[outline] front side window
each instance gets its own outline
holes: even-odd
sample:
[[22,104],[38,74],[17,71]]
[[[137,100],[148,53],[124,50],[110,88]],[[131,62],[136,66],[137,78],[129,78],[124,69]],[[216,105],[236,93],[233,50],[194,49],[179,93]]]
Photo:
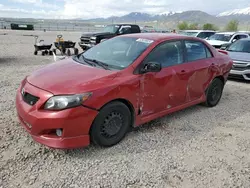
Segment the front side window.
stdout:
[[211,57],[212,57],[212,55],[210,51],[202,42],[196,41],[185,41],[185,43],[187,54],[187,61],[190,62],[198,60],[205,59]]
[[183,50],[182,46],[181,41],[174,41],[172,42],[168,42],[158,45],[149,55],[146,60],[148,62],[156,62],[161,63],[162,67],[167,67],[180,64],[183,63]]
[[82,57],[78,58],[84,60],[84,59],[95,60],[102,62],[109,66],[109,68],[117,69],[119,70],[123,69],[127,67],[131,64],[147,49],[150,44],[154,42],[153,40],[143,39],[144,38],[126,37],[115,37],[113,38],[105,41],[93,47],[81,54]]

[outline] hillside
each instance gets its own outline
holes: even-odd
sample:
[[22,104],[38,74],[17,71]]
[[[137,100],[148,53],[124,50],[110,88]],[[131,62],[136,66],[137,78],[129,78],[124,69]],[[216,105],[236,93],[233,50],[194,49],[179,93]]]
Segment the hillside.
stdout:
[[85,22],[106,23],[141,23],[146,22],[150,24],[150,23],[154,25],[165,27],[176,27],[178,23],[184,21],[192,23],[202,24],[207,23],[212,23],[222,28],[227,24],[230,20],[235,19],[240,21],[240,25],[244,26],[246,30],[245,26],[250,24],[250,13],[248,16],[248,8],[242,10],[238,9],[234,11],[229,12],[225,12],[218,15],[217,16],[208,14],[208,13],[197,10],[187,11],[182,12],[178,13],[172,12],[166,12],[166,14],[151,15],[146,13],[137,12],[133,12],[123,16],[119,17],[113,16],[114,17],[103,18],[99,18],[86,20],[82,20]]

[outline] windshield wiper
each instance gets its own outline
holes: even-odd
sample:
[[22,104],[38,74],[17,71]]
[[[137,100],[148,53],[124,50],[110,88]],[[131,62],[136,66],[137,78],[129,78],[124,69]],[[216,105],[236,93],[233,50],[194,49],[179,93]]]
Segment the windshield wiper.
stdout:
[[95,59],[88,59],[84,57],[83,56],[84,60],[92,62],[105,69],[106,70],[110,70],[109,65],[100,61],[99,61]]
[[[73,58],[74,60],[80,63],[84,63],[89,65],[92,66],[96,66],[92,63],[91,63],[88,61],[86,59],[82,54],[77,54],[79,55],[75,55]],[[82,57],[84,61],[84,62],[80,60],[80,57]]]

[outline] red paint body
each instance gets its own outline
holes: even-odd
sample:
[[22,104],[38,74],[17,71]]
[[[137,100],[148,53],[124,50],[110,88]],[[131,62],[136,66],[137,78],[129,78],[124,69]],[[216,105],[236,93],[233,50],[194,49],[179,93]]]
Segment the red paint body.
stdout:
[[[89,134],[90,128],[99,111],[103,106],[111,101],[116,100],[126,101],[133,108],[134,118],[134,126],[138,126],[152,120],[168,114],[202,102],[206,101],[205,91],[213,79],[219,76],[226,81],[230,70],[232,66],[232,60],[226,55],[219,52],[203,40],[196,38],[176,35],[160,34],[154,34],[142,34],[124,35],[119,37],[124,37],[131,36],[154,40],[154,43],[145,51],[127,68],[120,71],[111,71],[79,64],[70,59],[63,60],[47,66],[34,72],[23,81],[17,92],[16,99],[16,107],[20,121],[22,124],[35,140],[50,147],[57,148],[73,148],[86,146],[90,144]],[[135,70],[156,45],[164,41],[172,40],[173,39],[189,39],[201,41],[208,46],[214,57],[164,68],[160,72],[140,74],[134,74]],[[75,94],[84,93],[86,92],[93,92],[92,96],[81,106],[60,111],[49,111],[43,110],[43,106],[48,99],[54,95]],[[40,98],[34,106],[30,106],[23,101],[21,93],[21,88]],[[58,128],[63,128],[63,134],[60,138],[52,131]],[[32,125],[32,128],[27,127],[28,124]]]

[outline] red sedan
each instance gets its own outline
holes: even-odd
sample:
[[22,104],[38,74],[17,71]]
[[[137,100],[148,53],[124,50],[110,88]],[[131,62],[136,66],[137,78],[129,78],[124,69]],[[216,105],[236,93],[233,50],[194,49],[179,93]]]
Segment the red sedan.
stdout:
[[54,148],[74,148],[87,146],[92,142],[101,146],[108,147],[116,144],[124,138],[130,127],[138,126],[157,118],[193,105],[202,103],[209,107],[216,106],[221,98],[225,84],[233,63],[229,56],[219,52],[205,41],[197,38],[173,34],[145,33],[124,35],[110,39],[101,43],[79,55],[48,65],[26,77],[21,83],[16,96],[16,108],[21,123],[35,141]]

